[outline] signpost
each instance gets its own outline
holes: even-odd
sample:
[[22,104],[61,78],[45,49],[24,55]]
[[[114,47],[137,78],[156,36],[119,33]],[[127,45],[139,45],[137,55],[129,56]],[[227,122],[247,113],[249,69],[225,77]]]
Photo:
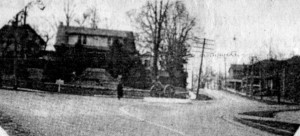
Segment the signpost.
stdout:
[[61,85],[64,84],[64,80],[58,79],[57,81],[56,79],[56,84],[58,84],[58,92],[60,92]]

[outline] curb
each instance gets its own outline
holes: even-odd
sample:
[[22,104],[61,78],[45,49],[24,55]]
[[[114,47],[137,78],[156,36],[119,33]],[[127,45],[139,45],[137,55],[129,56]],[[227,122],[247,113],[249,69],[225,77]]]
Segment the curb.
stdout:
[[5,130],[0,126],[0,136],[9,136]]
[[168,98],[160,98],[148,97],[144,97],[143,101],[144,100],[146,102],[150,102],[165,103],[172,103],[185,104],[189,104],[193,102],[189,99],[184,99]]

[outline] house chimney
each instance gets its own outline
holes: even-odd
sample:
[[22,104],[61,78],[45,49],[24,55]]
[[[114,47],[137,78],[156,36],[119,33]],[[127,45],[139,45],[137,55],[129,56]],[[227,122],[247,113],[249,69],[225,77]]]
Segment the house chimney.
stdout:
[[59,26],[63,26],[63,21],[62,23],[61,21]]

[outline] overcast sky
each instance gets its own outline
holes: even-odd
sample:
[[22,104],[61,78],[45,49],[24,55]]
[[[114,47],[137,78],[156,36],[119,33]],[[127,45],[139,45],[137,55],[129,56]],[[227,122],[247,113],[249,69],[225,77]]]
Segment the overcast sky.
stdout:
[[[274,54],[279,54],[283,57],[288,57],[292,54],[300,54],[300,0],[186,0],[185,2],[191,14],[197,17],[197,25],[204,30],[198,34],[201,38],[207,38],[215,40],[214,45],[209,48],[215,49],[207,52],[215,53],[209,57],[205,57],[205,66],[211,65],[216,70],[220,70],[224,73],[224,57],[215,57],[226,54],[235,54],[238,56],[226,57],[227,69],[231,63],[249,63],[249,57],[253,55],[259,56],[259,59],[265,59],[271,49]],[[89,7],[97,6],[102,20],[100,27],[112,29],[127,30],[133,30],[132,25],[126,15],[127,11],[141,7],[147,1],[143,0],[74,0],[74,4],[76,8],[76,13],[78,18]],[[46,8],[43,12],[34,7],[30,9],[29,14],[28,22],[33,25],[45,31],[52,31],[48,22],[58,22],[64,20],[63,11],[63,0],[43,0]],[[0,5],[0,11],[1,15],[0,24],[1,28],[5,24],[21,9],[31,0],[1,0]],[[200,52],[192,52],[196,56],[190,60],[189,70],[194,70],[196,74],[200,61]],[[50,45],[48,49],[54,49]],[[194,50],[201,51],[198,49],[192,49]]]

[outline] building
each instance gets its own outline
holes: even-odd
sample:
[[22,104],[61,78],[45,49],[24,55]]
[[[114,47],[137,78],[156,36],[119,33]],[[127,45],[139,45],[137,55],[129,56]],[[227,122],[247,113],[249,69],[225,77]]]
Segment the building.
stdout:
[[76,50],[79,48],[75,45],[80,45],[80,49],[84,53],[83,56],[90,59],[89,67],[99,67],[104,68],[106,65],[108,55],[113,42],[117,40],[121,43],[125,45],[126,50],[133,53],[137,51],[136,50],[134,40],[134,36],[133,32],[127,31],[122,31],[103,29],[88,28],[82,27],[65,26],[61,23],[58,29],[55,46],[56,51],[59,55],[66,56],[70,56],[75,55]]
[[273,95],[275,91],[279,89],[280,87],[280,78],[281,70],[280,70],[282,65],[282,61],[271,59],[267,59],[265,60],[259,61],[250,65],[248,65],[245,69],[245,75],[243,79],[243,88],[246,93],[253,95]]
[[227,80],[226,78],[226,86],[232,89],[236,89],[234,90],[240,91],[242,86],[242,80],[245,75],[244,70],[246,66],[247,65],[241,64],[231,64],[231,65],[229,69],[229,76]]
[[153,63],[153,54],[152,56],[151,52],[147,52],[145,53],[140,55],[140,58],[143,65],[145,65],[145,66],[147,70],[151,70]]
[[[56,40],[56,42],[54,46],[56,51],[55,60],[54,64],[49,65],[49,70],[54,74],[48,74],[51,76],[57,73],[61,73],[52,77],[51,79],[59,78],[63,79],[67,83],[72,82],[72,76],[78,77],[82,75],[86,69],[102,69],[109,73],[112,77],[116,78],[120,74],[122,74],[124,79],[128,77],[130,72],[132,68],[137,66],[139,61],[139,56],[135,46],[134,33],[130,31],[124,31],[103,29],[93,28],[79,27],[69,26],[65,26],[61,23],[58,29]],[[54,65],[57,68],[53,68]]]
[[[31,76],[29,72],[28,76],[28,68],[35,68],[40,67],[39,62],[42,62],[38,59],[43,56],[46,46],[46,42],[41,38],[31,26],[26,24],[27,25],[4,25],[0,30],[0,66],[1,64],[0,71],[0,75],[4,74],[0,77],[6,80],[12,79],[16,74],[18,79],[26,79]],[[15,67],[17,67],[15,72],[14,69]]]

